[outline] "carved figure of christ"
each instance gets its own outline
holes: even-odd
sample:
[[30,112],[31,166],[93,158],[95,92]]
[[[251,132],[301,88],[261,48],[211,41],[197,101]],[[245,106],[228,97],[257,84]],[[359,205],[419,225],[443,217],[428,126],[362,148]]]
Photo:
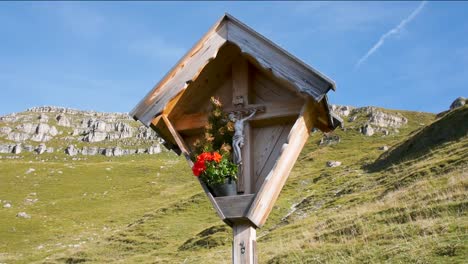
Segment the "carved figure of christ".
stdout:
[[253,108],[250,115],[246,117],[242,118],[242,113],[240,113],[238,117],[235,113],[231,113],[230,112],[229,117],[234,124],[234,132],[232,144],[233,148],[234,155],[233,158],[233,162],[238,165],[242,165],[242,159],[241,150],[244,144],[244,122],[250,119],[256,114],[257,110]]

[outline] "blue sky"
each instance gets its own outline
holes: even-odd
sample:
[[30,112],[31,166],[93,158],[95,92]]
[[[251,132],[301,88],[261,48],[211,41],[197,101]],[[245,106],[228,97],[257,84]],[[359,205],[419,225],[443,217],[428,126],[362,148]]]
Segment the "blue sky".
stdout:
[[444,111],[457,96],[468,96],[468,2],[170,2],[0,2],[0,88],[1,94],[0,115],[21,111],[32,106],[53,105],[91,110],[128,112],[205,32],[224,12],[228,12],[337,82],[337,91],[328,93],[332,103],[360,106],[374,105],[388,108],[435,112]]

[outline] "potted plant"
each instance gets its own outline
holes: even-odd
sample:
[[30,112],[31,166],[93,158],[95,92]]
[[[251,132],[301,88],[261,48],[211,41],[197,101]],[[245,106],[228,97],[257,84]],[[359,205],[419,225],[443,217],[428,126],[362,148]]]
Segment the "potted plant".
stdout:
[[208,187],[214,196],[228,196],[237,194],[236,186],[238,167],[232,160],[231,149],[232,139],[234,132],[234,124],[229,119],[227,114],[223,111],[221,102],[212,96],[210,100],[211,108],[208,119],[208,123],[204,130],[204,138],[196,141],[193,145],[193,154],[192,159],[194,163],[192,170],[195,176],[200,178]]

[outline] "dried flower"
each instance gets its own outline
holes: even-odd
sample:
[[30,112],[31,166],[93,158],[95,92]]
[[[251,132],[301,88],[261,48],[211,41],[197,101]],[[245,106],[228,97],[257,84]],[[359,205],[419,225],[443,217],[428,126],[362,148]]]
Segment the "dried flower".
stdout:
[[211,97],[210,100],[213,105],[217,107],[222,107],[222,103],[219,101],[220,100],[214,97]]
[[205,140],[209,142],[212,142],[214,139],[213,135],[210,133],[206,132],[205,135]]
[[232,149],[230,145],[225,143],[220,147],[222,148],[220,148],[222,152],[229,153],[231,150]]

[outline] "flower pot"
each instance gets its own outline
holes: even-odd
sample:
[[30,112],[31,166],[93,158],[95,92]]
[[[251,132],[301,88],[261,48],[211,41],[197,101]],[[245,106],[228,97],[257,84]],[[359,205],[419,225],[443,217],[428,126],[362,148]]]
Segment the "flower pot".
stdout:
[[232,180],[226,180],[224,184],[222,184],[210,186],[212,193],[215,197],[228,196],[238,195],[237,194],[237,188],[236,181]]

